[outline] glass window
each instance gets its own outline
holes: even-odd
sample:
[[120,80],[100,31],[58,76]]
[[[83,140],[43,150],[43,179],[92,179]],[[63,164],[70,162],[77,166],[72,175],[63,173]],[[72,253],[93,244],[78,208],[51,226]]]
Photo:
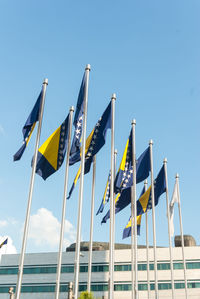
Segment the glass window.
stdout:
[[161,290],[171,289],[171,283],[158,283],[158,289]]
[[160,270],[170,270],[170,264],[168,263],[158,263],[157,265],[157,269]]
[[114,267],[115,271],[131,271],[131,265],[129,264],[125,264],[127,265],[115,265],[115,269]]
[[8,275],[17,274],[18,272],[18,268],[1,268],[0,271],[0,275]]
[[200,288],[200,282],[190,282],[188,283],[187,284],[188,288]]
[[173,264],[173,268],[177,270],[179,269],[183,269],[183,263],[179,263],[181,262],[177,263],[179,262]]
[[175,283],[175,289],[181,289],[185,288],[185,284],[183,283]]
[[139,271],[143,271],[147,270],[147,264],[138,264],[138,269]]
[[200,262],[187,262],[186,264],[186,268],[189,269],[200,269]]
[[147,284],[138,284],[138,290],[141,291],[148,290],[148,288]]
[[150,270],[154,270],[154,264],[150,264],[149,267]]
[[117,291],[128,291],[132,289],[131,286],[131,284],[115,284],[114,286],[114,290]]
[[85,265],[83,266],[84,265],[80,266],[80,272],[88,272],[88,266]]

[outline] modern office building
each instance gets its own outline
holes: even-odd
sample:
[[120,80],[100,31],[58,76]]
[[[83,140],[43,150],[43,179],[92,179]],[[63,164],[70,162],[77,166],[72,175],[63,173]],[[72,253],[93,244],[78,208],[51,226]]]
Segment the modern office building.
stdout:
[[[57,253],[31,253],[25,255],[25,263],[22,287],[22,292],[21,299],[54,299],[56,273]],[[114,289],[114,299],[131,298],[131,252],[130,245],[116,244],[115,256]],[[95,242],[93,248],[92,279],[92,292],[96,298],[108,298],[109,257],[108,244]],[[187,269],[187,278],[188,294],[190,299],[200,299],[200,247],[196,245],[194,239],[189,236],[185,236],[185,254]],[[15,287],[17,278],[19,255],[3,255],[1,259],[0,270],[0,299],[9,299],[8,291],[10,287]],[[157,247],[157,259],[159,299],[171,298],[171,276],[169,254],[169,248],[161,248]],[[175,246],[173,249],[173,261],[175,288],[175,298],[185,298],[184,277],[182,258],[182,251],[180,237],[175,237]],[[63,252],[60,299],[68,298],[67,289],[68,291],[68,283],[74,281],[74,243]],[[147,251],[145,246],[138,247],[138,280],[139,298],[147,299]],[[86,290],[87,286],[88,266],[88,243],[82,242],[81,246],[79,291]],[[150,274],[150,278],[151,298],[155,298],[154,283],[154,277],[153,248],[149,248]]]

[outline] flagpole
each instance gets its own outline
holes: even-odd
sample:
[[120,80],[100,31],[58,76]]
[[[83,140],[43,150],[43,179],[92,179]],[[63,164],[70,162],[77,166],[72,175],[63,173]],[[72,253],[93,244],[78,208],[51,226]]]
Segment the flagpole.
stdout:
[[85,155],[86,137],[86,133],[87,113],[88,93],[89,74],[90,70],[90,65],[88,64],[85,69],[86,73],[86,81],[84,93],[84,111],[83,116],[84,114],[83,123],[82,147],[81,164],[80,184],[79,191],[79,204],[78,209],[77,228],[77,232],[75,260],[75,291],[74,298],[77,299],[78,297],[78,293],[79,275],[79,271],[80,251],[80,247],[81,231],[82,213],[83,193],[84,176],[85,164]]
[[20,298],[21,289],[23,272],[24,260],[26,247],[30,217],[30,212],[31,208],[33,191],[36,167],[38,152],[42,123],[43,113],[44,109],[44,105],[46,92],[46,88],[48,84],[48,79],[44,79],[42,90],[42,97],[39,116],[39,121],[36,139],[35,148],[35,153],[33,158],[33,162],[31,178],[29,190],[28,202],[27,206],[26,217],[24,227],[22,246],[19,264],[18,270],[18,274],[16,288],[15,298],[18,299]]
[[184,272],[185,288],[186,299],[188,298],[187,286],[186,269],[185,255],[184,248],[184,239],[183,234],[182,217],[181,210],[180,197],[179,180],[179,176],[180,175],[176,174],[176,181],[178,189],[178,201],[179,215],[180,229],[181,235],[182,251],[183,260]]
[[153,234],[154,252],[154,265],[155,283],[155,299],[158,299],[158,286],[157,269],[157,260],[156,235],[156,231],[155,214],[155,205],[154,188],[154,183],[153,166],[153,154],[152,150],[153,140],[151,140],[149,141],[150,151],[150,155],[151,173],[151,184],[152,188],[151,189],[152,207],[152,216],[153,230]]
[[94,215],[94,208],[95,190],[96,172],[96,154],[93,158],[93,169],[92,186],[92,190],[91,207],[91,211],[90,228],[90,236],[89,249],[89,253],[88,270],[88,284],[87,289],[89,293],[91,290],[91,281],[92,263],[92,253],[93,237],[93,233]]
[[[131,253],[132,273],[132,299],[137,299],[138,295],[138,286],[137,259],[137,216],[136,195],[136,163],[135,142],[135,133],[136,119],[132,120],[132,153],[133,173],[133,183],[131,187]],[[134,223],[133,221],[134,218]]]
[[170,215],[169,208],[169,199],[168,184],[167,167],[167,160],[166,157],[163,161],[164,167],[165,176],[166,186],[166,206],[167,210],[168,228],[169,245],[170,259],[171,277],[172,293],[172,297],[173,299],[175,298],[174,293],[174,279],[173,262],[172,247],[171,236],[170,231],[171,233],[171,226],[169,218],[169,213]]
[[114,138],[115,130],[114,132],[115,114],[115,104],[116,96],[114,93],[111,98],[112,111],[111,130],[111,168],[110,189],[110,231],[109,252],[109,299],[113,299],[114,297],[113,290],[114,292],[114,277],[113,273],[114,265],[114,227],[113,223],[115,210],[114,197]]
[[[115,217],[116,219],[115,214],[115,197],[114,188],[113,190],[113,199],[114,203],[113,210],[113,244],[114,254],[115,252]],[[116,169],[117,153],[117,149],[115,149],[114,154],[114,178],[113,185],[115,180],[116,174]],[[114,278],[115,257],[115,254],[113,257],[113,261],[112,276]],[[113,297],[114,299],[114,294]]]
[[55,299],[59,299],[60,280],[61,272],[62,253],[63,245],[64,233],[65,223],[66,209],[66,205],[67,199],[66,201],[67,195],[68,176],[69,170],[69,164],[70,150],[71,138],[72,124],[72,120],[74,109],[73,105],[70,109],[68,124],[68,138],[67,147],[66,166],[65,172],[64,189],[63,199],[62,214],[61,226],[60,235],[60,240],[59,247],[58,260],[57,271],[56,284],[55,295]]
[[[147,265],[147,285],[148,295],[148,299],[150,299],[150,279],[149,264],[149,246],[148,231],[148,214],[147,209],[145,214],[146,226],[146,249]],[[144,181],[145,193],[147,190],[147,180]]]

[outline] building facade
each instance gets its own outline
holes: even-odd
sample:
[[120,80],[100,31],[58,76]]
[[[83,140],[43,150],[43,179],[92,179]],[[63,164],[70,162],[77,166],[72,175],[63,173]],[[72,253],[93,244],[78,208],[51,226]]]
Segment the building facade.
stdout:
[[[25,262],[22,286],[22,292],[21,299],[41,299],[45,298],[52,299],[54,298],[56,275],[57,253],[31,253],[25,255]],[[131,298],[131,249],[124,245],[116,247],[115,254],[114,289],[114,299]],[[104,243],[97,243],[99,245],[93,249],[92,278],[92,284],[91,288],[95,298],[108,298],[109,259],[109,252],[106,248]],[[189,298],[195,299],[200,298],[200,246],[190,246],[185,248],[187,282]],[[17,278],[19,255],[3,255],[1,259],[0,268],[0,299],[9,299],[8,291],[10,287],[15,287]],[[169,248],[157,248],[157,259],[159,299],[171,298],[171,275],[169,253]],[[74,246],[70,246],[63,254],[60,293],[60,299],[68,298],[68,283],[74,280]],[[185,298],[184,277],[182,258],[182,247],[173,247],[173,261],[175,288],[175,298]],[[145,247],[138,249],[138,280],[139,298],[147,299],[147,251]],[[80,261],[80,268],[79,291],[87,290],[88,264],[88,255],[87,246],[82,246]],[[150,274],[150,278],[151,298],[155,298],[154,283],[154,273],[153,248],[149,248]]]

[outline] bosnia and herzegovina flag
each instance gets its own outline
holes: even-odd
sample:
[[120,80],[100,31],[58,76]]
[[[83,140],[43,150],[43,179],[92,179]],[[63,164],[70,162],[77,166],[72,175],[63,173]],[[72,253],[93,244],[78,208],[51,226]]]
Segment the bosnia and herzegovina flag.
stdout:
[[70,156],[69,165],[72,165],[81,160],[80,151],[81,146],[82,130],[83,123],[84,105],[84,101],[86,82],[86,72],[84,72],[84,74],[81,85],[78,97],[75,114],[74,121],[73,123],[75,128],[74,135],[72,142],[70,153]]
[[[123,239],[128,237],[131,236],[131,218],[130,216],[128,224],[126,226],[123,231]],[[142,215],[139,215],[138,217],[137,215],[137,235],[141,235],[140,234],[141,221]],[[133,220],[134,222],[134,219]]]
[[36,173],[38,174],[45,180],[52,174],[58,170],[61,166],[63,162],[66,153],[68,136],[69,120],[69,113],[67,117],[64,121],[59,127],[44,143],[38,150],[38,154],[36,168]]
[[39,120],[39,116],[41,104],[42,98],[42,91],[41,91],[37,100],[26,122],[22,130],[23,136],[23,143],[19,150],[17,151],[13,157],[14,161],[20,160],[29,142],[33,131],[37,121]]
[[[111,102],[110,102],[103,114],[101,118],[100,118],[92,131],[88,137],[86,141],[85,156],[85,169],[84,174],[87,174],[90,170],[91,165],[93,160],[93,158],[99,151],[102,148],[106,141],[106,137],[107,129],[111,129]],[[81,170],[81,166],[80,166],[69,193],[68,199],[69,199],[76,185],[77,181],[80,176]],[[82,154],[82,147],[80,151],[80,157]]]
[[8,242],[8,238],[7,238],[0,244],[0,248],[2,248],[2,246],[7,244]]
[[[165,192],[166,192],[166,183],[164,170],[164,166],[163,165],[161,169],[158,174],[158,175],[154,181],[154,196],[155,206],[158,204],[160,196]],[[137,215],[143,214],[144,213],[148,210],[152,209],[152,203],[151,190],[152,186],[150,186],[145,193],[141,195],[139,199],[137,201]],[[116,214],[126,207],[131,203],[131,187],[128,188],[123,190],[122,193],[117,196],[115,204],[115,214]],[[109,210],[102,220],[101,223],[106,223],[107,221],[110,217],[110,212]]]
[[[129,136],[126,145],[121,162],[115,181],[115,193],[120,192],[124,189],[131,187],[133,183],[133,173],[132,152],[132,129]],[[148,147],[140,156],[136,161],[136,183],[139,183],[146,179],[149,175],[150,169],[150,148]]]
[[96,214],[97,216],[100,213],[102,213],[104,209],[105,204],[109,201],[110,193],[110,184],[111,176],[111,172],[110,170],[109,175],[107,180],[106,187],[104,193],[103,198],[101,202],[100,206]]

